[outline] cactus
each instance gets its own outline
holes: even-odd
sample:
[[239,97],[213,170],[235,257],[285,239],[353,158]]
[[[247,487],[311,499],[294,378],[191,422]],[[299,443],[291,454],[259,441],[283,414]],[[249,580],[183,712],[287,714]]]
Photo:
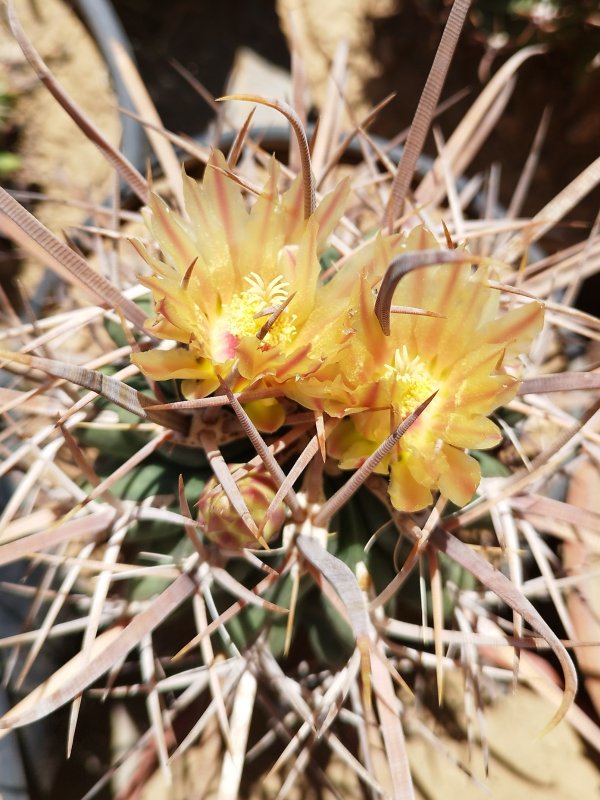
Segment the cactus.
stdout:
[[[230,154],[200,151],[205,164],[201,181],[170,171],[170,186],[156,189],[109,147],[111,162],[144,203],[143,223],[133,235],[123,227],[119,282],[104,277],[99,266],[61,242],[3,190],[0,195],[1,226],[87,293],[93,307],[78,299],[60,317],[44,319],[44,334],[27,325],[14,325],[0,354],[15,383],[2,394],[9,453],[2,469],[24,475],[4,513],[0,561],[26,557],[47,563],[51,602],[44,606],[24,664],[7,678],[21,684],[50,634],[60,635],[61,625],[82,632],[80,652],[0,718],[2,730],[24,726],[70,703],[72,746],[80,704],[100,680],[107,697],[136,692],[120,675],[135,673],[151,725],[140,741],[167,775],[172,760],[218,726],[222,759],[218,798],[245,796],[257,778],[251,754],[265,751],[285,793],[306,769],[309,781],[327,786],[331,779],[312,755],[318,743],[342,760],[367,788],[385,796],[414,797],[403,728],[418,666],[415,651],[432,622],[433,653],[424,648],[423,669],[434,666],[441,699],[448,641],[477,643],[482,604],[497,598],[515,613],[511,638],[491,620],[492,640],[526,646],[542,640],[555,652],[564,677],[564,693],[548,726],[553,727],[570,711],[578,682],[573,661],[556,633],[520,589],[519,533],[538,542],[544,514],[563,524],[584,519],[574,507],[549,495],[548,482],[589,428],[535,399],[549,391],[599,388],[596,372],[548,374],[549,354],[562,325],[588,336],[595,324],[551,296],[572,267],[571,251],[525,268],[526,250],[563,211],[550,204],[530,223],[471,225],[460,213],[452,173],[466,139],[498,97],[499,83],[485,89],[468,124],[448,144],[408,201],[408,185],[437,99],[421,106],[396,175],[383,154],[380,174],[361,164],[345,177],[336,177],[334,150],[328,192],[319,191],[304,130],[294,110],[281,101],[238,97],[276,107],[289,121],[299,143],[302,169],[295,177],[241,130]],[[575,427],[528,459],[518,445],[536,415]],[[94,349],[66,362],[54,342],[85,320],[93,334]],[[482,530],[498,537],[508,566],[508,577],[469,544],[487,541]],[[432,72],[438,91],[455,42],[450,24]],[[473,686],[481,680],[480,663],[466,655],[455,658]],[[597,177],[597,163],[570,191],[571,204]],[[13,13],[13,29],[33,64],[40,66]],[[250,153],[260,181],[237,164],[241,151]],[[58,621],[65,602],[76,611],[68,622]],[[524,56],[520,53],[502,75],[506,82]],[[596,261],[597,236],[584,245]],[[507,459],[512,442],[523,465]],[[372,757],[383,746],[388,768]],[[127,755],[141,770],[137,746]],[[73,105],[63,93],[59,99],[75,117]],[[476,609],[477,587],[487,590]],[[424,626],[415,626],[423,603]]]

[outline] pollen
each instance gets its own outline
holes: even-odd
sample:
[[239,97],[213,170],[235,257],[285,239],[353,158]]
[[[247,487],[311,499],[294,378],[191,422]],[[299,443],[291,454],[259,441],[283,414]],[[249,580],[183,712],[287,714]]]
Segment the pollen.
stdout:
[[390,382],[392,406],[401,418],[411,413],[422,402],[435,392],[438,387],[426,365],[418,355],[411,358],[405,345],[401,348],[397,348],[394,353],[393,364],[385,364],[383,378]]
[[[229,334],[235,337],[238,341],[244,337],[257,335],[270,315],[289,298],[289,285],[280,275],[265,285],[264,278],[253,272],[243,278],[249,287],[233,297],[229,303],[223,308],[222,319],[225,328]],[[284,310],[270,329],[264,340],[267,345],[274,346],[290,343],[296,335],[295,316]]]

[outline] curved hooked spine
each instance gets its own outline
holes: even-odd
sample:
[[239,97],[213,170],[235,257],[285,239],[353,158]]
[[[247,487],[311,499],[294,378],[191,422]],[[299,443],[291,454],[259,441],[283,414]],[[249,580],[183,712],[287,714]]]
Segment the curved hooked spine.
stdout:
[[304,193],[304,216],[307,220],[314,212],[316,205],[315,181],[312,172],[309,146],[307,136],[300,118],[294,109],[286,103],[272,98],[267,98],[257,95],[235,94],[218,98],[219,102],[227,100],[235,100],[253,102],[269,107],[283,114],[289,122],[296,136],[300,151]]

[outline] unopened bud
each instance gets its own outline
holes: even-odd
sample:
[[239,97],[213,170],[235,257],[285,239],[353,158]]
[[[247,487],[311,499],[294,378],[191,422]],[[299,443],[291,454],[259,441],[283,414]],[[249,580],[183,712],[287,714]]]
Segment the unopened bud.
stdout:
[[[258,547],[257,540],[233,506],[218,482],[213,477],[205,486],[198,503],[200,520],[205,524],[205,536],[222,547],[229,548]],[[276,536],[284,524],[286,517],[285,507],[283,503],[278,504],[272,512],[269,519],[265,524],[265,515],[277,491],[277,486],[271,476],[263,469],[254,469],[237,481],[237,487],[251,516],[267,542]]]

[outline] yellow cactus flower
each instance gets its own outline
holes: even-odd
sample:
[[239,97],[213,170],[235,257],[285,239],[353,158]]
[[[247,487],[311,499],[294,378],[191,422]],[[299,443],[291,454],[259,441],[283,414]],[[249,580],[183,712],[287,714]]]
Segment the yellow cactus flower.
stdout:
[[[133,243],[154,272],[141,280],[152,291],[156,315],[147,326],[156,337],[180,343],[180,347],[135,354],[132,358],[145,374],[157,380],[182,379],[182,391],[187,398],[205,397],[219,386],[219,377],[235,376],[232,387],[236,392],[268,373],[276,383],[315,367],[308,358],[310,346],[296,344],[298,335],[307,319],[314,313],[320,267],[318,255],[345,207],[349,184],[345,181],[327,195],[307,221],[303,216],[301,179],[297,179],[283,195],[278,190],[279,165],[271,160],[266,185],[249,210],[240,187],[227,173],[225,157],[215,150],[207,166],[202,185],[184,175],[184,195],[187,218],[177,214],[155,195],[151,201],[146,223],[163,256],[158,259],[138,241]],[[259,415],[267,429],[275,429],[283,421],[276,402],[267,404],[271,413]]]
[[[469,502],[480,480],[479,462],[464,451],[492,447],[501,441],[500,431],[487,415],[515,396],[520,381],[514,371],[513,358],[526,350],[543,324],[543,307],[531,301],[500,314],[500,292],[488,284],[489,268],[481,265],[474,271],[469,263],[449,263],[411,272],[402,279],[394,296],[394,303],[431,312],[432,316],[393,313],[390,336],[385,336],[374,312],[374,291],[384,272],[363,270],[348,304],[346,324],[353,331],[335,357],[338,374],[334,380],[322,380],[318,372],[288,393],[305,405],[321,409],[330,414],[345,417],[328,440],[328,453],[339,460],[341,469],[356,469],[409,413],[433,393],[437,393],[432,402],[376,470],[390,476],[390,496],[395,508],[404,511],[420,510],[432,502],[432,491],[439,490],[458,506]],[[422,228],[415,229],[405,242],[406,249],[440,249],[435,239]],[[380,242],[382,269],[390,262],[387,244]]]
[[[205,397],[218,387],[220,377],[231,376],[232,389],[278,387],[284,395],[302,405],[343,419],[329,440],[327,448],[343,469],[356,468],[381,444],[402,419],[434,392],[437,396],[377,469],[390,474],[390,496],[397,509],[411,511],[430,505],[435,489],[460,506],[471,498],[481,477],[478,462],[465,450],[495,446],[502,437],[487,415],[513,397],[519,384],[510,360],[527,348],[543,323],[542,305],[531,301],[500,315],[500,292],[488,284],[489,266],[482,263],[474,271],[468,262],[442,264],[410,273],[401,281],[394,298],[402,307],[424,311],[428,315],[393,313],[390,336],[384,335],[374,311],[375,292],[391,260],[404,251],[439,249],[436,239],[421,226],[407,236],[378,236],[350,256],[330,282],[321,283],[318,255],[344,208],[349,187],[342,182],[305,221],[302,209],[302,188],[299,178],[285,194],[278,193],[278,165],[272,160],[265,187],[249,210],[240,187],[228,174],[224,157],[216,150],[209,162],[202,185],[184,177],[186,218],[175,213],[154,196],[146,222],[163,255],[161,260],[137,242],[136,247],[154,271],[142,281],[152,290],[156,314],[149,327],[156,337],[179,343],[179,347],[136,354],[132,358],[144,373],[157,380],[180,378],[185,397]],[[255,401],[247,410],[261,430],[275,430],[285,419],[277,400]]]

